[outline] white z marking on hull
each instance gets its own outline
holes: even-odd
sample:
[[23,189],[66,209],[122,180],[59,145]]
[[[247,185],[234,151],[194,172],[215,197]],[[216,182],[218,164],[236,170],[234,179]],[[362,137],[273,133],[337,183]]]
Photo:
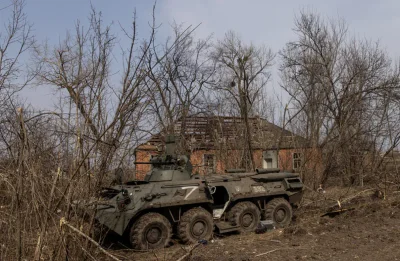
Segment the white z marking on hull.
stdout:
[[198,190],[198,186],[189,186],[185,187],[182,187],[182,189],[191,189],[189,193],[188,192],[184,199],[185,201],[197,188]]

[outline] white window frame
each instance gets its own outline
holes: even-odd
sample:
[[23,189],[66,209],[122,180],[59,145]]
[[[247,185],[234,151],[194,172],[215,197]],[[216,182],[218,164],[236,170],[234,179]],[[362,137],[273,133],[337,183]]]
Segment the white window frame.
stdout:
[[294,170],[300,169],[302,167],[303,161],[303,154],[299,152],[294,152],[292,156],[292,165]]
[[212,160],[213,164],[211,171],[212,169],[212,172],[215,172],[216,170],[216,159],[215,154],[208,153],[204,153],[206,154],[203,154],[203,164],[204,168],[206,171],[207,173],[210,168],[210,166],[206,165],[206,156],[212,156]]

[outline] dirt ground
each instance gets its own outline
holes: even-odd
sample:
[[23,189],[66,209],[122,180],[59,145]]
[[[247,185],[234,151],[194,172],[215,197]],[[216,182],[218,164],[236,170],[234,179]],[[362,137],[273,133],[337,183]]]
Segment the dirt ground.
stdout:
[[[383,199],[372,190],[346,191],[346,195],[351,195],[350,199],[339,195],[337,191],[329,191],[325,194],[315,196],[304,203],[295,213],[293,224],[289,228],[275,230],[262,234],[245,234],[215,235],[213,240],[204,245],[199,245],[186,260],[202,261],[207,260],[224,260],[237,261],[260,260],[378,260],[400,260],[400,193],[393,192]],[[151,252],[140,253],[125,249],[111,251],[115,255],[127,257],[133,260],[176,260],[183,256],[190,247],[175,243],[172,247]],[[342,208],[353,209],[331,217],[327,216],[321,217],[336,202],[329,199],[334,194],[341,202]]]

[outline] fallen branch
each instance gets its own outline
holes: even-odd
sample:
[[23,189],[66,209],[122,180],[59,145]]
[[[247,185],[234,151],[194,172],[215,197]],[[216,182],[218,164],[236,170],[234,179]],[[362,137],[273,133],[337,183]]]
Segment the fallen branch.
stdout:
[[65,226],[69,227],[72,230],[82,236],[89,240],[92,243],[99,248],[99,250],[111,258],[116,261],[122,261],[122,260],[113,255],[106,251],[103,247],[90,237],[85,234],[78,229],[71,225],[66,221],[64,217],[60,219],[60,227]]
[[351,199],[355,198],[360,195],[366,192],[372,191],[376,191],[376,189],[374,188],[369,188],[371,189],[367,189],[359,192],[353,195],[342,200],[342,202],[346,202],[351,200]]
[[347,202],[352,200],[353,199],[366,192],[368,192],[376,190],[375,188],[371,188],[369,189],[368,189],[361,191],[358,192],[353,195],[343,199],[344,200],[338,201],[340,200],[337,200],[337,204],[334,205],[329,207],[329,209],[331,209],[337,206],[341,209],[342,208],[342,204],[346,203]]
[[322,217],[326,216],[333,217],[338,215],[339,214],[349,211],[355,210],[355,208],[341,208],[338,210],[330,211],[325,213],[322,215],[320,216]]
[[256,255],[255,257],[263,256],[264,255],[269,254],[282,249],[283,248],[278,248],[280,249],[274,249],[267,252]]
[[288,250],[293,249],[298,250],[303,249],[305,248],[292,248],[286,247],[288,248],[280,248],[274,249],[264,253],[261,253],[254,256],[257,257],[272,253],[279,250]]
[[187,253],[178,259],[177,261],[181,261],[186,260],[184,259],[191,255],[194,249],[198,247],[201,243],[198,243],[196,244],[192,247],[190,249]]
[[366,189],[358,192],[353,195],[343,199],[337,199],[328,197],[316,191],[305,185],[304,186],[304,187],[314,193],[319,194],[319,196],[323,196],[325,198],[321,199],[312,201],[306,204],[300,206],[300,208],[303,207],[319,202],[328,201],[332,201],[336,202],[335,204],[328,207],[328,209],[332,209],[336,207],[339,207],[339,209],[342,209],[343,206],[342,205],[347,202],[351,200],[364,193],[376,190],[375,188]]

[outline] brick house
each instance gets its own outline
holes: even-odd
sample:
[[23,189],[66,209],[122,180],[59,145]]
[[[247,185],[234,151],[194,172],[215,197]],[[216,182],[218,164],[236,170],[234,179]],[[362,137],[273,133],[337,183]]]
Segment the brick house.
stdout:
[[[224,173],[225,169],[239,168],[244,146],[244,122],[242,118],[236,117],[208,116],[196,117],[192,116],[186,118],[185,121],[179,120],[174,126],[176,134],[182,133],[182,126],[186,126],[183,137],[189,148],[190,158],[194,167],[192,172],[201,174],[210,173]],[[318,155],[309,148],[307,140],[265,120],[259,117],[249,118],[252,134],[252,144],[254,161],[257,168],[280,168],[281,170],[301,172],[305,169],[311,168],[311,161],[308,159],[318,160]],[[152,136],[147,142],[138,146],[135,150],[135,155],[136,161],[143,162],[148,162],[152,155],[156,155],[160,153],[158,148],[163,144],[163,132]],[[143,179],[144,175],[150,170],[151,165],[136,165],[136,179]]]

